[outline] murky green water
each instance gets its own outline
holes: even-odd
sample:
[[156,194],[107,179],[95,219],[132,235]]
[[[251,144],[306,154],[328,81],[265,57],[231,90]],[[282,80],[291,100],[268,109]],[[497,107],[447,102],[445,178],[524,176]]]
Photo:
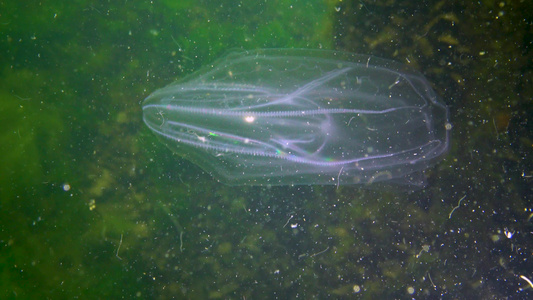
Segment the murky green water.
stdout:
[[[173,1],[69,2],[0,2],[0,248],[0,298],[12,299],[47,298],[273,299],[312,298],[481,298],[531,297],[532,202],[531,178],[533,73],[530,30],[532,5],[528,1],[471,3],[435,1],[422,4],[405,1]],[[422,72],[449,107],[452,126],[452,149],[441,163],[427,170],[428,187],[414,192],[389,185],[363,187],[341,186],[230,187],[219,183],[201,169],[167,150],[142,123],[141,102],[153,91],[195,71],[232,49],[253,49],[274,47],[342,50],[393,59]]]

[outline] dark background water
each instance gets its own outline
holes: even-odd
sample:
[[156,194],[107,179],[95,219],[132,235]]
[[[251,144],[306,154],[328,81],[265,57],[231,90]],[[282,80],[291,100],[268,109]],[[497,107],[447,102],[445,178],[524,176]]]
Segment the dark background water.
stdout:
[[[533,3],[529,1],[175,1],[146,1],[14,1],[0,2],[0,298],[232,298],[236,299],[339,298],[530,298],[533,289],[524,278],[533,279],[532,192]],[[261,47],[295,47],[337,49],[395,59],[423,72],[449,106],[453,125],[451,150],[443,162],[427,171],[429,186],[424,190],[409,192],[386,188],[364,189],[356,186],[234,187],[222,185],[193,164],[178,157],[162,146],[142,123],[141,102],[152,91],[194,71],[233,48],[255,49]]]

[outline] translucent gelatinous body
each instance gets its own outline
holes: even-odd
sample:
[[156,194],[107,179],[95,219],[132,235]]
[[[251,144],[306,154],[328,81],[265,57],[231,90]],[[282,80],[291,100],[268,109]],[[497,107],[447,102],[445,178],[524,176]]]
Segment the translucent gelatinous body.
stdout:
[[212,174],[217,180],[230,184],[272,185],[313,184],[365,184],[387,180],[416,185],[424,185],[422,171],[440,159],[449,146],[448,108],[439,101],[426,79],[420,74],[398,63],[369,56],[325,50],[283,49],[266,49],[231,53],[188,77],[154,92],[143,103],[144,123],[175,151]]

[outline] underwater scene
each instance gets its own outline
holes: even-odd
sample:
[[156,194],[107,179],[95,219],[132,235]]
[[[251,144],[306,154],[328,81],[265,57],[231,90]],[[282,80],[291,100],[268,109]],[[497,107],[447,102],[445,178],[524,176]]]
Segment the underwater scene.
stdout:
[[530,299],[533,295],[533,88],[533,1],[284,0],[220,1],[49,1],[12,1],[0,3],[0,152],[0,299]]

